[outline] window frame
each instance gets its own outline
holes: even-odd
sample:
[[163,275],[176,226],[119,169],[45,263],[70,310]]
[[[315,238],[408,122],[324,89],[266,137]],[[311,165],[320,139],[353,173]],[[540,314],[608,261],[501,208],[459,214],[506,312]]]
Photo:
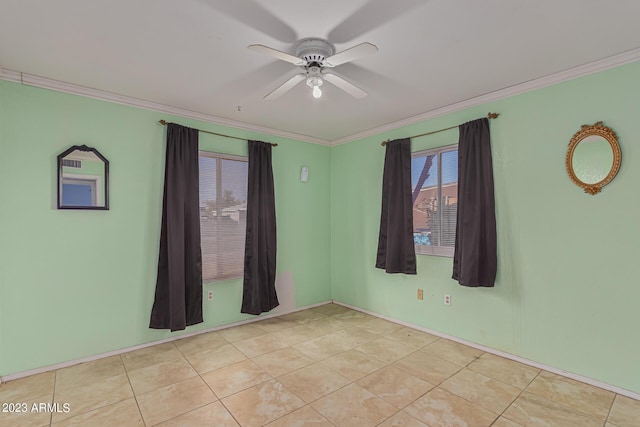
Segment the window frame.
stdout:
[[[223,160],[238,161],[248,163],[248,156],[234,155],[199,149],[199,157],[205,157],[213,159],[216,159],[216,183],[220,182],[223,186],[224,184],[221,179],[222,173],[222,169],[219,167]],[[237,275],[233,275],[213,278],[202,276],[203,283],[215,283],[241,279],[244,277],[244,273],[242,272]],[[216,187],[216,199],[217,201],[218,192]],[[200,216],[200,224],[202,224],[202,216]],[[204,269],[204,258],[203,261],[203,271]],[[245,239],[246,237],[246,227],[245,229]],[[248,169],[247,174],[248,176]]]
[[[425,157],[433,154],[437,154],[438,174],[437,184],[438,190],[438,200],[442,200],[442,154],[444,153],[458,150],[459,143],[433,148],[417,151],[411,153],[411,159],[419,157]],[[418,245],[414,243],[415,253],[418,255],[427,255],[453,258],[455,249],[454,246],[426,245]],[[439,214],[442,222],[443,209],[439,209]],[[455,184],[459,185],[457,179]],[[412,193],[414,190],[413,185],[412,187]]]

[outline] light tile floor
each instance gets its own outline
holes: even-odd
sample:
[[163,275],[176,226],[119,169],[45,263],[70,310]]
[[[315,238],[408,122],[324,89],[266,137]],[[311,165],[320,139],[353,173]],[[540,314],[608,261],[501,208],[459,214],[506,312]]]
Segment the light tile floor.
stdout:
[[[0,427],[125,426],[177,426],[362,427],[480,427],[569,426],[640,427],[640,402],[629,398],[383,320],[334,304],[328,304],[308,310],[192,337],[9,382],[0,385],[0,403],[26,403],[27,413],[15,413],[16,406],[1,408],[12,412],[0,412]],[[32,403],[58,404],[59,411],[51,412],[52,407],[31,413]]]

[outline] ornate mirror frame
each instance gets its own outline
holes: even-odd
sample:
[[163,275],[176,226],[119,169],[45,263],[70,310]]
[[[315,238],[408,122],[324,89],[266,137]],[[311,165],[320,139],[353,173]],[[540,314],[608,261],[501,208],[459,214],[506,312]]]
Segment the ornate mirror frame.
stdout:
[[[567,151],[566,158],[566,170],[571,180],[578,186],[584,189],[585,193],[594,195],[600,192],[603,187],[612,181],[620,169],[621,161],[621,152],[616,133],[610,128],[604,125],[600,120],[593,125],[582,125],[581,129],[575,134],[570,141]],[[577,177],[573,167],[573,158],[575,150],[582,141],[589,136],[599,136],[605,139],[609,144],[611,148],[613,156],[613,160],[611,168],[606,176],[598,182],[594,183],[586,183],[582,181]]]
[[[57,209],[63,209],[105,210],[109,210],[109,162],[97,149],[83,145],[76,145],[69,148],[57,156],[57,162],[58,166],[57,175]],[[67,179],[73,179],[69,176],[63,174],[64,161],[68,155],[72,155],[75,152],[93,154],[97,162],[102,164],[103,170],[99,173],[103,176],[96,177],[93,181],[93,187],[90,192],[95,191],[101,195],[100,200],[92,204],[87,203],[83,204],[67,204],[63,203],[63,185]],[[92,178],[92,176],[77,175],[83,179]]]

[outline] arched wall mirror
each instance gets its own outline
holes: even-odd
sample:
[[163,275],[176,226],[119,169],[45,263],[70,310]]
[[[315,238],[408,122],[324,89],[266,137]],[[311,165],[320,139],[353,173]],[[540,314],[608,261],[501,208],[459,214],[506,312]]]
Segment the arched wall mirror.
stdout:
[[592,125],[585,125],[574,135],[569,144],[566,156],[566,168],[570,179],[587,193],[593,195],[599,193],[604,186],[611,182],[618,172],[621,164],[621,152],[615,132],[600,121]]
[[73,146],[66,150],[57,157],[58,161],[58,209],[76,209],[109,210],[108,198],[109,161],[95,148],[84,145],[80,146]]

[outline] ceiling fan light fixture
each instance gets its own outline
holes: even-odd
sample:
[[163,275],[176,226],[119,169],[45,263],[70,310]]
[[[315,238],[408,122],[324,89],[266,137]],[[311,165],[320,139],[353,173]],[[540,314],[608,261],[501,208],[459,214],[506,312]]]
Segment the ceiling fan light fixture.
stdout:
[[318,99],[322,96],[322,92],[320,88],[324,82],[321,71],[319,67],[309,67],[307,74],[306,84],[312,88],[312,94],[314,98]]
[[309,87],[313,88],[317,87],[322,86],[324,82],[322,78],[318,76],[311,76],[307,78],[306,83]]
[[322,73],[320,67],[312,66],[307,69],[307,76],[306,83],[309,87],[313,88],[322,85],[323,83]]

